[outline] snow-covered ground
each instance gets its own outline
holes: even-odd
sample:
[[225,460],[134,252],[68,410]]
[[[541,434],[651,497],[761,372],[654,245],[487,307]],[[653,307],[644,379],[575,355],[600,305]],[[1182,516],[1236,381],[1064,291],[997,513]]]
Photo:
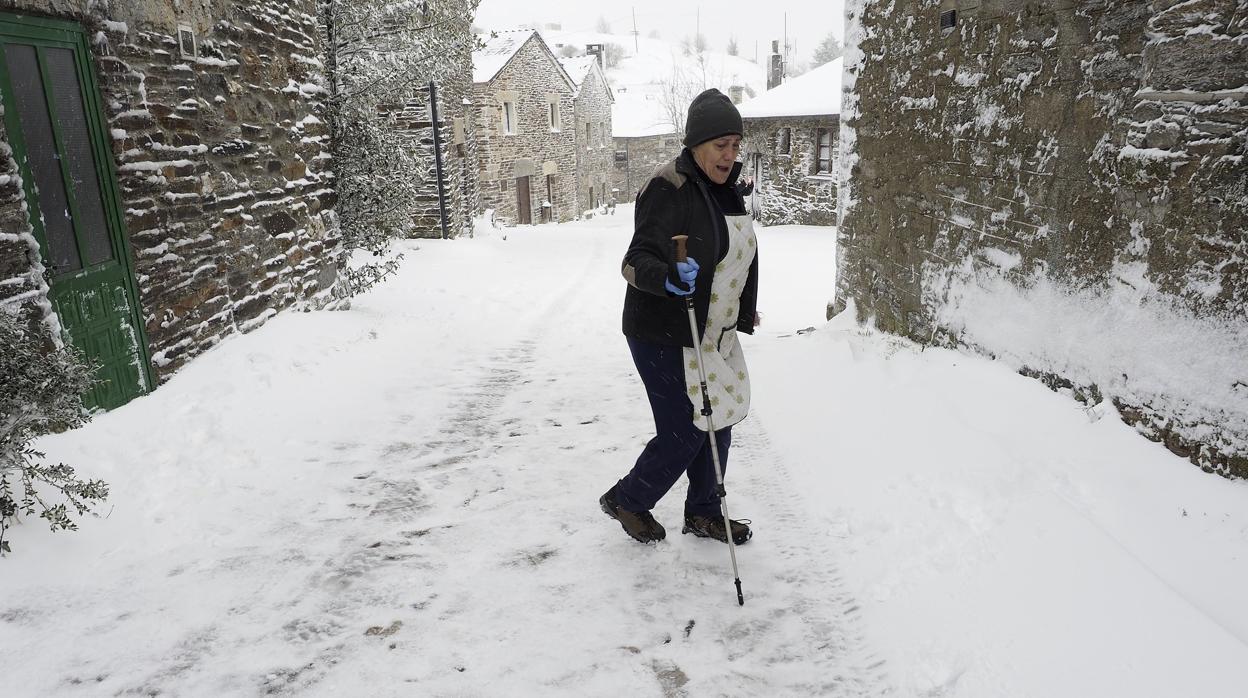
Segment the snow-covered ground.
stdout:
[[107,519],[86,519],[78,533],[50,534],[34,521],[11,532],[15,552],[0,563],[0,696],[155,694],[201,696],[295,693],[303,695],[1004,696],[1242,696],[1248,683],[1248,485],[1207,475],[1133,433],[1105,407],[1090,410],[992,362],[910,344],[823,314],[834,286],[834,230],[799,226],[760,229],[762,328],[744,342],[754,381],[754,413],[736,429],[728,481],[733,514],[753,519],[757,536],[738,551],[747,604],[736,606],[726,547],[679,534],[679,487],[654,512],[671,533],[659,546],[637,545],[597,509],[597,496],[629,468],[653,425],[618,327],[623,285],[617,266],[631,229],[631,206],[573,225],[518,228],[474,239],[410,243],[401,274],[341,313],[287,313],[197,359],[153,394],[39,446],[114,486]]

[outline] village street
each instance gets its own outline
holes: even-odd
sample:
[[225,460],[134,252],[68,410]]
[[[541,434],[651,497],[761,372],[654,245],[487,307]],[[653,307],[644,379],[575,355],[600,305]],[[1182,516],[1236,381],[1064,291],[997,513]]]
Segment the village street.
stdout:
[[473,240],[407,242],[401,272],[342,312],[284,313],[252,333],[228,338],[156,390],[74,432],[40,440],[49,455],[113,485],[105,519],[84,519],[78,533],[49,534],[33,519],[12,532],[14,554],[0,562],[0,638],[3,696],[167,695],[988,696],[1233,696],[1248,680],[1248,615],[1241,598],[1248,561],[1248,486],[1205,474],[1130,431],[1103,405],[1090,411],[997,363],[910,343],[822,315],[833,289],[835,229],[797,226],[760,230],[762,328],[744,342],[755,386],[753,415],[735,429],[727,484],[734,518],[752,518],[757,534],[738,551],[746,604],[736,606],[726,547],[680,533],[681,484],[654,511],[670,535],[656,547],[636,544],[599,510],[596,498],[627,470],[652,431],[650,413],[618,326],[624,284],[617,267],[631,230],[631,205],[578,223],[479,232]]

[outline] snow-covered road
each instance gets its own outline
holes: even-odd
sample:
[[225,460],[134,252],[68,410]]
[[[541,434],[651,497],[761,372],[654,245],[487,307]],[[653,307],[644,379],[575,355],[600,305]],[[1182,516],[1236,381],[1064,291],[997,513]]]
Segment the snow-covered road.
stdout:
[[1126,428],[994,363],[910,344],[823,317],[835,267],[831,228],[777,228],[761,230],[763,329],[744,342],[755,382],[755,413],[736,429],[728,482],[734,516],[753,518],[758,535],[738,552],[747,605],[736,606],[726,547],[679,534],[680,492],[675,490],[654,512],[671,533],[659,546],[637,545],[598,510],[597,497],[630,466],[653,425],[618,326],[623,287],[617,266],[631,228],[630,206],[613,216],[461,240],[410,244],[401,275],[340,313],[287,313],[199,358],[153,394],[40,446],[114,488],[110,515],[72,534],[47,534],[35,522],[13,531],[14,554],[0,561],[0,695],[299,695],[1008,696],[1234,696],[1248,683],[1248,615],[1241,598],[1248,567],[1248,487],[1201,473]]

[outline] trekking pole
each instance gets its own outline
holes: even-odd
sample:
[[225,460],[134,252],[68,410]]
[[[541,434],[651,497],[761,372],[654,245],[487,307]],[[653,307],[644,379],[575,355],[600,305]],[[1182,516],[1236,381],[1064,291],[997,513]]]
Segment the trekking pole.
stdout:
[[[712,409],[709,397],[706,374],[702,355],[700,337],[697,328],[696,315],[691,294],[684,297],[699,374],[702,402],[701,414],[705,417],[717,485],[717,492],[725,525],[726,540],[729,548],[738,603],[743,606],[744,600],[735,551],[735,545],[731,523],[728,511],[727,498],[718,450],[717,440],[713,424]],[[687,235],[675,235],[672,239],[675,243],[675,260],[683,263],[687,258]]]

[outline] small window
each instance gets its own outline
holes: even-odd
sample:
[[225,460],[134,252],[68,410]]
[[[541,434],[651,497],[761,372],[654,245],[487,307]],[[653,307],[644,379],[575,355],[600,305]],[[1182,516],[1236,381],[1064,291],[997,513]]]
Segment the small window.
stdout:
[[787,127],[779,128],[777,139],[777,153],[785,155],[790,154],[791,148],[791,129]]
[[585,140],[587,146],[592,147],[593,143],[592,136],[592,122],[586,122],[585,127]]
[[599,145],[604,147],[607,145],[606,126],[605,122],[600,122],[599,127]]
[[614,154],[614,158],[615,162],[628,162],[628,152],[625,150],[617,150]]
[[513,136],[516,132],[516,121],[515,104],[511,101],[503,101],[503,126],[504,134]]
[[455,117],[453,120],[453,144],[462,144],[466,142],[465,131],[465,125],[463,117]]
[[189,25],[183,24],[178,24],[178,35],[179,51],[182,57],[193,59],[197,57],[197,45],[194,31]]
[[940,13],[940,28],[942,31],[947,30],[951,30],[957,25],[957,13],[956,8]]
[[553,132],[557,132],[561,130],[561,126],[559,104],[555,101],[548,102],[548,119],[550,130]]
[[831,154],[832,150],[831,131],[827,129],[819,129],[817,132],[817,167],[816,174],[831,174],[831,169],[832,161]]
[[546,175],[546,181],[547,195],[546,200],[553,206],[556,202],[554,194],[555,190],[553,183],[554,179],[554,175]]

